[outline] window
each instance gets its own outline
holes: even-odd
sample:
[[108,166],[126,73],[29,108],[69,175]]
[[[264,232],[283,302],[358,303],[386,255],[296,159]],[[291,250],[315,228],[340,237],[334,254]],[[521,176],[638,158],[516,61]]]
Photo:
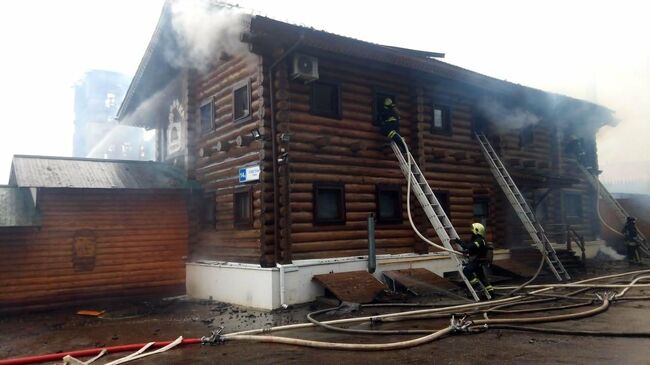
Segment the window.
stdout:
[[582,201],[580,193],[564,193],[564,203],[565,217],[574,219],[578,218],[582,218]]
[[487,223],[489,208],[489,199],[486,197],[474,197],[473,206],[473,213],[474,221],[482,224],[487,227]]
[[313,201],[314,202],[313,209],[314,224],[345,224],[345,192],[343,184],[321,183],[314,184]]
[[203,198],[202,205],[201,204],[202,209],[201,214],[202,226],[207,227],[216,225],[216,194],[213,192],[210,193],[206,193]]
[[235,191],[233,198],[234,220],[234,226],[238,228],[251,228],[253,223],[252,214],[252,190],[253,189],[249,188],[245,190]]
[[380,110],[383,110],[385,98],[391,98],[394,104],[399,107],[395,94],[375,91],[374,95],[373,114],[373,118],[374,124],[379,125],[382,123]]
[[450,209],[449,192],[445,191],[435,191],[434,194],[444,211],[449,218],[451,218]]
[[213,128],[214,124],[213,100],[212,98],[211,98],[208,100],[204,101],[200,107],[200,112],[199,110],[200,118],[200,129],[202,133],[209,131]]
[[531,125],[523,127],[520,130],[519,136],[520,148],[532,144],[534,139],[534,125]]
[[450,109],[445,106],[434,105],[433,108],[432,114],[431,129],[432,133],[439,134],[451,134],[451,128]]
[[486,123],[487,125],[486,119],[480,116],[475,116],[472,120],[472,129],[473,133],[484,133],[485,131]]
[[340,86],[335,83],[330,83],[318,81],[312,83],[311,108],[311,114],[332,118],[341,118],[341,112]]
[[246,83],[235,86],[233,93],[233,120],[237,122],[247,120],[251,116],[251,112],[250,108],[251,100],[249,83],[247,81]]
[[376,185],[376,204],[377,206],[376,215],[378,223],[402,223],[402,195],[401,197],[402,190],[400,185]]

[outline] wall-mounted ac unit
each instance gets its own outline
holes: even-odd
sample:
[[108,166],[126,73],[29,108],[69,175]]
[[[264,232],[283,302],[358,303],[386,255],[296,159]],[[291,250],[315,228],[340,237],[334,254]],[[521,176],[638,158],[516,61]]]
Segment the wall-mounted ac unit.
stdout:
[[318,59],[315,57],[302,54],[295,54],[293,57],[292,71],[291,76],[292,79],[298,79],[302,80],[306,83],[319,79],[318,68]]

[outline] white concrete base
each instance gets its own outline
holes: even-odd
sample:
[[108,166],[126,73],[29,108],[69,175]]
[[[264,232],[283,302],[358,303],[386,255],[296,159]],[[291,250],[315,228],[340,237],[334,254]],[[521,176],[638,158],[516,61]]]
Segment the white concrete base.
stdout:
[[[186,286],[188,297],[198,299],[210,299],[255,308],[268,310],[278,308],[283,304],[289,305],[309,302],[324,294],[324,288],[312,281],[312,276],[320,274],[367,270],[367,256],[315,260],[299,260],[290,265],[283,265],[284,275],[284,298],[285,303],[281,303],[280,268],[263,268],[257,265],[217,261],[199,261],[186,264]],[[455,270],[452,260],[444,253],[423,254],[377,255],[377,269],[373,275],[380,280],[384,271],[414,268],[425,268],[441,276],[446,272]],[[509,259],[509,250],[495,250],[494,260]]]

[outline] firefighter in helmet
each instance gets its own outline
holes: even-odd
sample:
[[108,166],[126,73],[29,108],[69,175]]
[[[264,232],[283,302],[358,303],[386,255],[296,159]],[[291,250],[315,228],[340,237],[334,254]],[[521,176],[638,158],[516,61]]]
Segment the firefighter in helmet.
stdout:
[[400,117],[399,112],[394,102],[391,97],[385,97],[379,110],[379,117],[381,124],[381,133],[386,136],[394,142],[395,142],[402,152],[405,152],[404,143],[402,138],[399,134],[399,127]]
[[636,226],[636,218],[628,216],[625,224],[622,231],[627,249],[627,256],[629,264],[641,264],[641,260],[639,254],[639,237],[638,232]]
[[485,270],[490,261],[490,250],[485,239],[486,231],[485,226],[480,223],[473,223],[471,226],[471,237],[470,241],[463,241],[457,238],[454,242],[462,247],[463,251],[468,257],[468,261],[463,270],[463,273],[473,287],[477,288],[482,284],[483,286],[492,297],[494,294],[494,290],[487,278]]

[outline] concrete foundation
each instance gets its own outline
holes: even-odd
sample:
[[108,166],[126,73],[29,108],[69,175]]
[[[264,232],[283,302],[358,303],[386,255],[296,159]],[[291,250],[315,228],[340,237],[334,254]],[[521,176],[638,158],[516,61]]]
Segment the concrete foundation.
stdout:
[[[289,265],[272,268],[263,268],[258,265],[216,261],[199,261],[186,264],[186,286],[188,296],[195,299],[210,299],[260,309],[271,310],[282,306],[309,302],[324,294],[324,289],[312,280],[313,275],[341,272],[367,270],[367,256],[361,256],[314,260],[298,260]],[[425,268],[442,277],[445,272],[456,271],[453,262],[446,254],[434,253],[422,255],[411,254],[389,255],[377,255],[377,268],[373,276],[382,281],[382,271],[416,268]],[[495,260],[508,259],[509,250],[495,250]]]

